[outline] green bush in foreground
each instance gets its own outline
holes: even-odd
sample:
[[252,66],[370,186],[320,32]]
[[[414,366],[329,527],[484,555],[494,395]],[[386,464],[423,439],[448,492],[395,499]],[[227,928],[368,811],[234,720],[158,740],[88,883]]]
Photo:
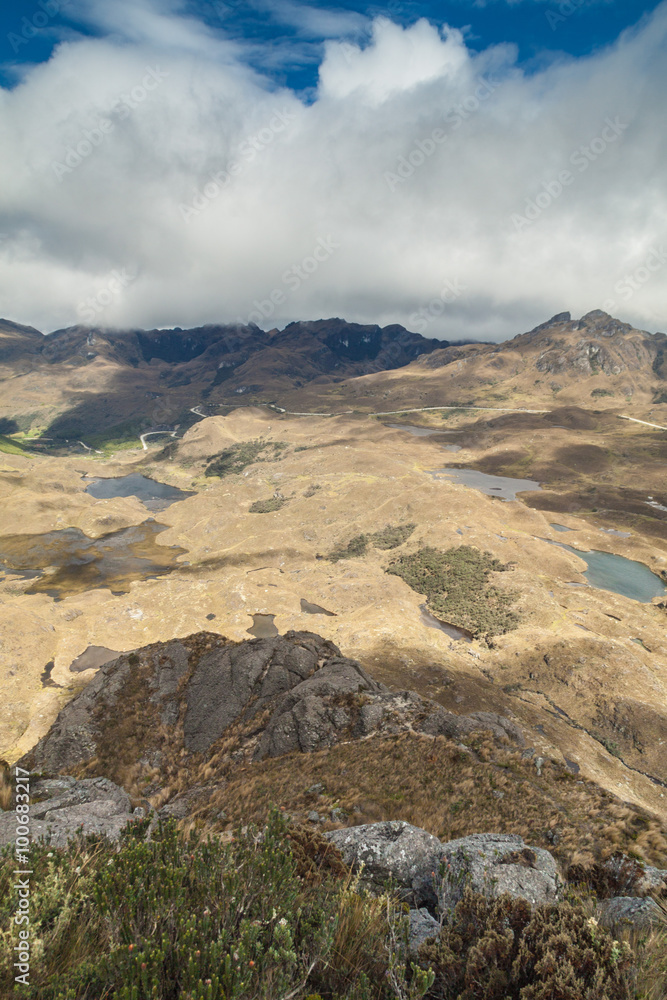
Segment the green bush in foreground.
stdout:
[[430,547],[421,548],[415,553],[402,556],[387,568],[388,573],[401,577],[414,591],[427,595],[429,610],[449,623],[469,631],[474,637],[491,636],[504,633],[518,627],[519,615],[510,608],[517,597],[517,591],[499,589],[488,583],[490,572],[504,571],[508,568],[489,553],[464,545],[443,551]]
[[665,934],[654,936],[651,946],[619,944],[596,923],[585,903],[577,899],[531,909],[526,901],[503,896],[490,901],[466,888],[450,924],[420,948],[418,962],[408,961],[406,909],[390,892],[374,898],[360,890],[336,851],[317,831],[291,826],[275,810],[262,831],[247,827],[230,842],[180,832],[172,822],[158,827],[150,841],[145,839],[147,820],[126,828],[119,845],[93,836],[60,850],[34,845],[31,851],[32,985],[14,987],[14,934],[10,923],[16,908],[14,858],[7,850],[0,858],[0,996],[42,1000],[422,1000],[665,1000]]
[[[94,836],[60,851],[33,845],[31,888],[32,947],[30,985],[14,987],[14,935],[10,923],[16,908],[14,860],[7,852],[0,860],[0,995],[49,1000],[264,1000],[320,994],[326,1000],[392,1000],[396,996],[420,1000],[431,977],[416,969],[412,986],[408,988],[406,963],[395,946],[395,935],[405,937],[405,917],[389,896],[373,901],[354,892],[338,854],[319,834],[289,828],[275,811],[265,830],[240,832],[231,843],[180,833],[173,822],[159,827],[151,840],[144,840],[146,822],[128,828],[119,846]],[[392,991],[392,980],[406,987],[402,994]]]

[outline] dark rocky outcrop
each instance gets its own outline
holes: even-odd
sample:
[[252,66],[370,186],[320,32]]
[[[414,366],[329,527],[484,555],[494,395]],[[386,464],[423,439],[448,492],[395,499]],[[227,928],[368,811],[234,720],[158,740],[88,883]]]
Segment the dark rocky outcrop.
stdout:
[[211,755],[221,739],[235,740],[235,752],[249,761],[296,751],[308,752],[332,745],[342,739],[362,739],[377,734],[394,734],[409,730],[461,739],[476,731],[490,731],[495,737],[524,745],[521,732],[514,722],[497,714],[479,712],[460,717],[411,691],[393,691],[373,679],[357,661],[344,657],[334,644],[309,631],[235,643],[208,631],[164,643],[156,643],[104,664],[82,693],[63,708],[49,731],[21,761],[21,766],[49,774],[102,774],[122,783],[124,774],[142,767],[147,775],[190,754]]

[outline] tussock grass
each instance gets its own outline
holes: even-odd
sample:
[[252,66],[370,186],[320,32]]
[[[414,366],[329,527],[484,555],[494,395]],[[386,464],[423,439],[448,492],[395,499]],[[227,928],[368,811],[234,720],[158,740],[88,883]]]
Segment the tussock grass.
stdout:
[[[196,822],[220,828],[215,818],[223,808],[229,822],[265,822],[272,802],[278,803],[292,816],[305,817],[311,808],[327,815],[335,806],[343,809],[347,817],[345,824],[327,822],[326,827],[400,819],[425,829],[444,841],[484,831],[520,834],[527,843],[548,849],[565,865],[575,862],[592,865],[604,852],[621,851],[646,862],[667,868],[667,828],[644,810],[625,804],[593,783],[576,778],[564,765],[547,761],[538,777],[533,761],[483,735],[471,737],[468,749],[444,738],[409,733],[341,744],[310,754],[293,754],[238,766],[233,761],[234,744],[224,745],[187,778],[207,788],[202,806],[195,814]],[[316,783],[324,784],[324,791],[315,802],[306,790]],[[188,790],[179,784],[171,793]]]

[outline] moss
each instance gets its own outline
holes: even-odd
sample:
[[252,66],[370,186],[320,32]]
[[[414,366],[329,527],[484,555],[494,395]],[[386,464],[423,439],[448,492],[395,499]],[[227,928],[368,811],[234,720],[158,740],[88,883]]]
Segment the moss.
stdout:
[[414,591],[427,596],[429,609],[441,619],[468,631],[475,637],[499,635],[517,628],[520,616],[510,608],[519,594],[513,590],[502,590],[489,583],[489,573],[506,571],[509,567],[488,553],[469,546],[460,546],[441,551],[431,547],[420,548],[416,553],[403,556],[388,567],[386,572],[401,577]]

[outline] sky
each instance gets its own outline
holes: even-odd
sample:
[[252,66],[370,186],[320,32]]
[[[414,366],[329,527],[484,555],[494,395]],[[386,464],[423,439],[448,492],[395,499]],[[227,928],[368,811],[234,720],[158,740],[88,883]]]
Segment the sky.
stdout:
[[47,331],[79,323],[102,327],[187,327],[211,323],[254,323],[266,330],[299,320],[336,316],[361,323],[400,323],[431,338],[505,340],[565,310],[577,317],[597,307],[648,331],[667,330],[667,58],[667,0],[480,0],[302,3],[298,0],[67,0],[20,0],[0,11],[0,316]]

